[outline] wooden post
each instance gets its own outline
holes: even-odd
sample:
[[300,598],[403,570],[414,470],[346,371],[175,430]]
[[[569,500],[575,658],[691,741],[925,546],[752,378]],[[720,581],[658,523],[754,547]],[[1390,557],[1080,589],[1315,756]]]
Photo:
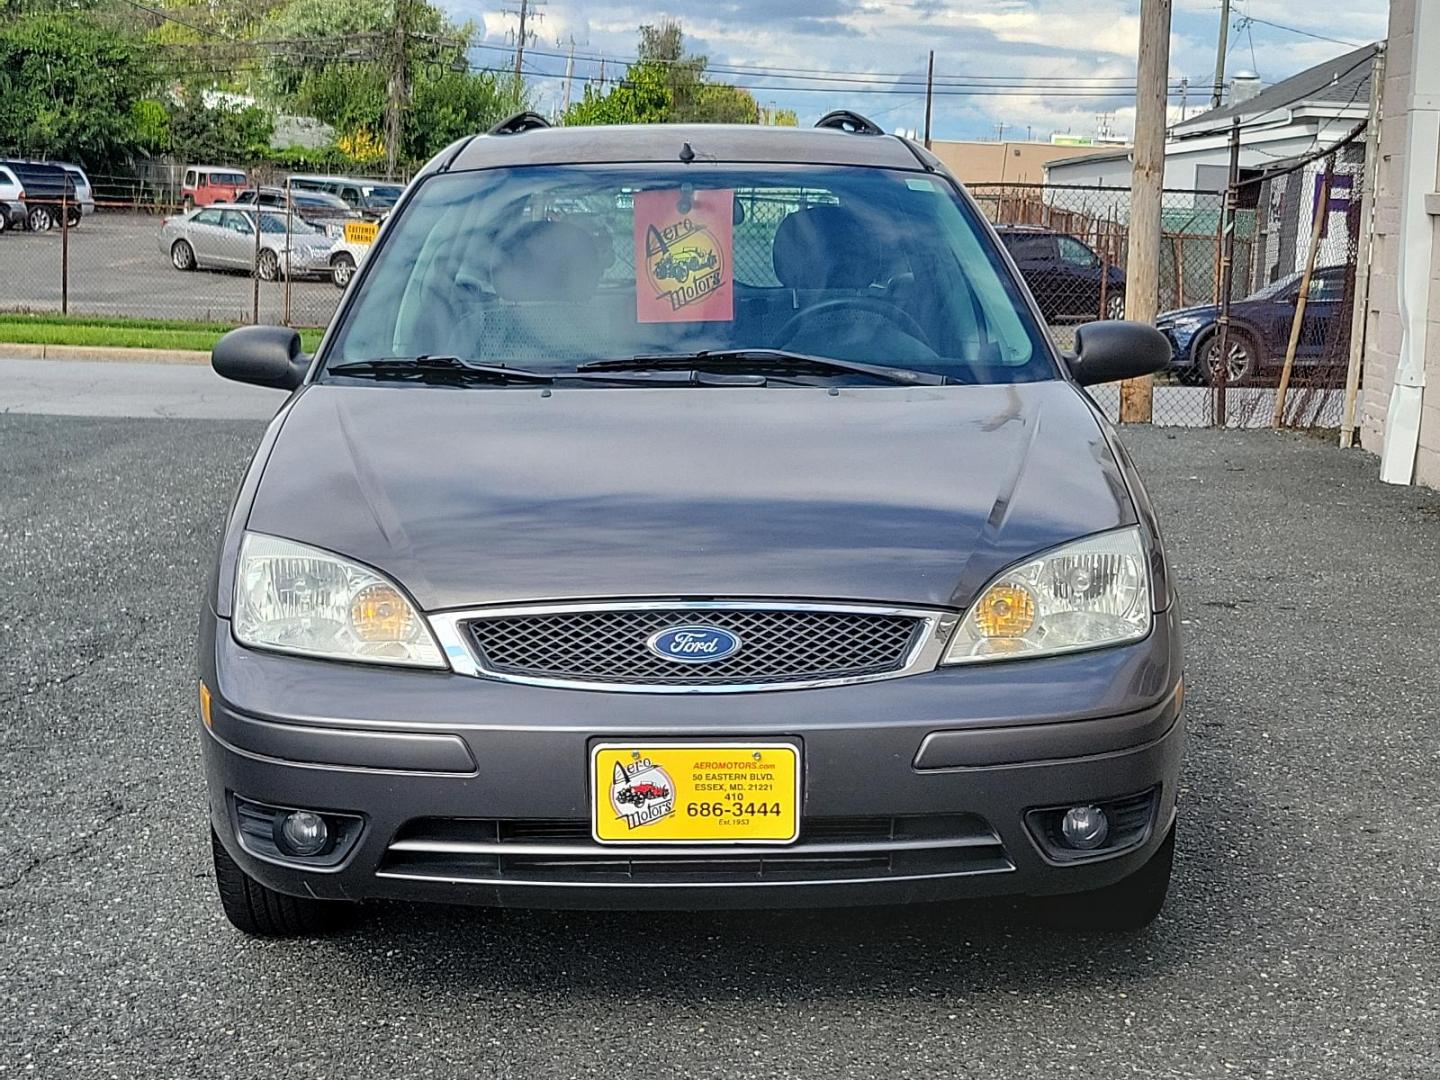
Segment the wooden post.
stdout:
[[1326,161],[1326,168],[1320,182],[1320,188],[1305,265],[1300,284],[1296,307],[1281,374],[1276,393],[1272,427],[1277,429],[1282,426],[1285,402],[1291,377],[1308,298],[1308,292],[1312,277],[1321,235],[1328,213],[1329,195],[1335,160],[1333,153]]
[[[1159,274],[1166,126],[1168,63],[1172,0],[1141,0],[1135,131],[1127,269],[1126,318],[1152,324],[1158,312]],[[1153,407],[1153,376],[1123,381],[1120,393],[1120,422],[1151,422]]]

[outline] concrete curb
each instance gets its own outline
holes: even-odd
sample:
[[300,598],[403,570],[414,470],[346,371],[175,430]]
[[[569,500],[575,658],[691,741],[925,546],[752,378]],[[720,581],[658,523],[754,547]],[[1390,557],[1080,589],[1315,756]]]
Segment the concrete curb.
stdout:
[[0,342],[0,358],[88,361],[95,362],[128,362],[182,364],[209,364],[211,353],[204,351],[167,349],[8,343]]

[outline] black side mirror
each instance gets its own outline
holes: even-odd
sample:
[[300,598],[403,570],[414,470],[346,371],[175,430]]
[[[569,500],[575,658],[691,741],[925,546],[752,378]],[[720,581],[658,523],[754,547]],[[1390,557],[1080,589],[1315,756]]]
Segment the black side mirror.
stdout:
[[216,343],[212,351],[211,364],[216,373],[227,379],[276,389],[293,390],[302,382],[311,360],[301,352],[301,339],[298,332],[288,327],[261,325],[239,327],[227,333]]
[[1173,355],[1169,340],[1151,325],[1130,321],[1111,320],[1086,323],[1077,328],[1075,334],[1076,353],[1067,363],[1076,382],[1086,386],[1132,378],[1160,371],[1168,366]]

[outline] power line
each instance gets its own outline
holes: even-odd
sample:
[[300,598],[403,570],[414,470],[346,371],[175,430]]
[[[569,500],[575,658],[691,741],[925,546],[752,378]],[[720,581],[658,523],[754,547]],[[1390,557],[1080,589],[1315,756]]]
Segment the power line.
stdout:
[[[744,74],[757,77],[793,79],[797,81],[854,82],[876,82],[882,80],[910,81],[923,86],[925,77],[914,72],[876,72],[717,63],[706,63],[706,73]],[[1108,84],[1118,84],[1118,92],[1133,88],[1136,80],[1131,76],[1096,76],[936,75],[936,85],[940,86],[951,80],[980,84],[996,81],[1006,84],[1047,86],[1072,84],[1102,87]],[[676,65],[686,62],[667,59],[601,55],[575,52],[575,59],[595,62],[648,63]],[[529,49],[529,55],[563,59],[569,59],[569,52]],[[486,50],[509,52],[508,46],[486,42],[476,42],[471,48]]]
[[1361,48],[1364,43],[1345,40],[1274,22],[1245,13],[1244,17],[1247,21],[1313,39],[1354,48]]
[[122,0],[129,6],[157,17],[163,20],[183,26],[204,36],[215,37],[228,41],[236,41],[233,37],[215,29],[202,27],[179,18],[163,10],[150,7],[135,0]]

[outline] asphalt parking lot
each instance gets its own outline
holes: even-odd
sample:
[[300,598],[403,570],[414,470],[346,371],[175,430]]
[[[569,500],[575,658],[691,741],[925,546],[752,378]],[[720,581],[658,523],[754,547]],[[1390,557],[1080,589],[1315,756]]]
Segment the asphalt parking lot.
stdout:
[[350,934],[310,943],[252,942],[229,928],[214,899],[194,722],[193,640],[196,609],[223,508],[261,429],[254,421],[0,415],[0,932],[0,1077],[875,1077],[1430,1078],[1440,1075],[1439,742],[1435,656],[1440,634],[1440,495],[1379,484],[1375,460],[1300,437],[1254,432],[1131,430],[1125,433],[1161,510],[1188,617],[1189,739],[1175,885],[1161,921],[1137,937],[1075,936],[1037,929],[995,906],[827,913],[701,915],[572,914],[376,906]]
[[[89,216],[69,234],[69,311],[73,314],[233,322],[250,322],[254,313],[254,280],[245,273],[205,270],[186,273],[173,269],[158,243],[162,216],[136,213],[106,212]],[[37,233],[8,228],[0,237],[0,310],[60,311],[62,295],[62,247],[58,230]],[[325,325],[336,308],[341,292],[329,280],[307,279],[291,282],[290,322],[295,325]],[[260,321],[281,322],[285,303],[283,282],[260,282]]]

